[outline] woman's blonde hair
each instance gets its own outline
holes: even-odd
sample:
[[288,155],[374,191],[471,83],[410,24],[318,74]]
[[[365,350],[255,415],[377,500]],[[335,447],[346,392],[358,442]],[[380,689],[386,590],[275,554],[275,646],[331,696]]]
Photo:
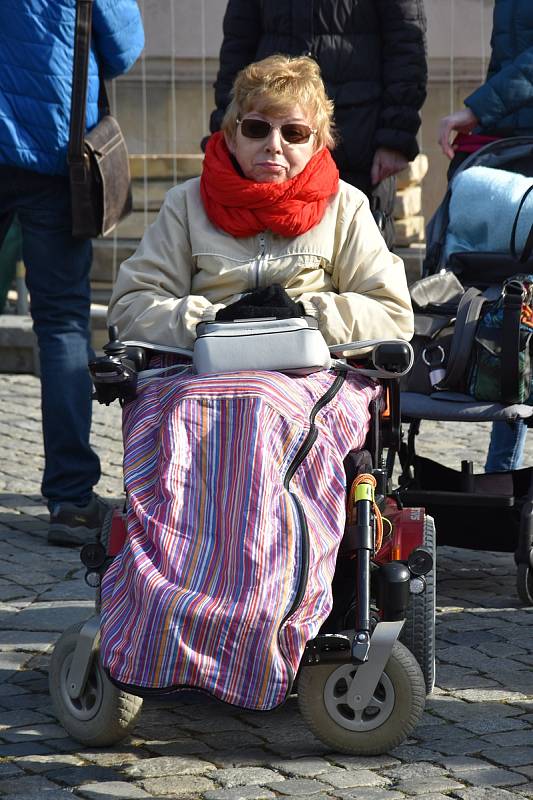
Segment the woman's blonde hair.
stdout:
[[234,139],[239,118],[252,110],[267,115],[286,115],[297,104],[309,118],[309,122],[316,131],[317,149],[323,146],[333,149],[335,143],[333,125],[333,103],[327,96],[317,63],[307,56],[293,57],[282,55],[274,55],[250,64],[238,73],[233,85],[231,102],[226,111],[221,128],[228,138]]

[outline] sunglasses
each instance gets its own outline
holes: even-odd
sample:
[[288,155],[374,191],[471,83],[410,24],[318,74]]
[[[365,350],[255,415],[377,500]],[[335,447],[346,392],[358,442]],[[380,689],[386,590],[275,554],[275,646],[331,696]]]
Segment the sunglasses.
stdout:
[[309,127],[308,125],[300,123],[287,123],[280,126],[273,125],[266,121],[252,118],[241,119],[237,119],[237,124],[240,125],[242,135],[247,138],[260,140],[268,137],[273,129],[279,130],[284,141],[289,144],[300,144],[307,143],[312,135],[318,131]]

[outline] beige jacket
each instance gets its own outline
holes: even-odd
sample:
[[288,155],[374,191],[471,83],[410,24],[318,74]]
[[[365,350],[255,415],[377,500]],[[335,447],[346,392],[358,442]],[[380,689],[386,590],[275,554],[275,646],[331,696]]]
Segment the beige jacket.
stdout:
[[411,338],[413,331],[413,315],[402,261],[387,249],[371,215],[366,197],[357,189],[341,181],[338,192],[330,201],[321,222],[303,235],[290,239],[266,231],[260,235],[237,239],[212,225],[205,213],[199,191],[199,179],[192,179],[170,190],[155,221],[146,231],[136,253],[122,264],[109,306],[108,322],[117,325],[121,340],[192,348],[196,325],[203,319],[213,318],[217,310],[237,300],[244,292],[279,282],[293,299],[302,301],[317,312],[321,331],[329,345],[360,339],[379,338]]

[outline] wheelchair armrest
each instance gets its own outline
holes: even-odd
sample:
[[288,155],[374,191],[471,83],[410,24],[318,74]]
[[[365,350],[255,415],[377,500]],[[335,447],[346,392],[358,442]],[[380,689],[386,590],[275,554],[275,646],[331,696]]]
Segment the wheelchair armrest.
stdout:
[[[374,340],[362,340],[329,346],[330,353],[333,357],[340,355],[350,359],[356,359],[361,365],[361,374],[365,374],[378,379],[399,378],[410,370],[414,359],[412,347],[409,343],[403,340]],[[370,361],[368,367],[363,363]]]
[[150,358],[153,351],[148,348],[143,347],[139,345],[126,345],[126,350],[124,355],[121,360],[128,363],[128,364],[136,373],[146,369]]
[[372,360],[376,368],[388,371],[388,372],[402,374],[408,370],[412,362],[412,349],[408,343],[404,341],[386,341],[376,345],[372,353]]

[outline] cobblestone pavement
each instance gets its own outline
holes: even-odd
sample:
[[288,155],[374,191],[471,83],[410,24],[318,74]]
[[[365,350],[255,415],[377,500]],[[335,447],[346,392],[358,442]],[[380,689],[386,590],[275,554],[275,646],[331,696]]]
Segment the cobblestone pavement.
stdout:
[[[409,796],[471,800],[533,797],[533,611],[520,606],[515,591],[515,569],[511,555],[439,547],[438,557],[437,687],[428,701],[423,720],[409,740],[385,757],[358,758],[332,753],[308,732],[298,714],[294,697],[278,710],[264,715],[240,712],[194,695],[185,696],[173,709],[146,705],[133,735],[118,747],[88,750],[69,738],[55,720],[47,688],[47,667],[52,646],[66,626],[91,614],[93,592],[85,585],[77,552],[46,546],[45,510],[38,492],[42,460],[37,380],[30,376],[1,376],[0,381],[0,540],[0,797],[15,800],[176,798],[202,800],[258,800],[276,798],[399,800]],[[480,470],[488,439],[488,426],[467,425],[442,426],[426,423],[418,450],[454,467],[468,453]],[[100,492],[120,502],[121,488],[120,409],[96,407],[93,440],[105,466]],[[533,464],[533,443],[530,435],[528,459]]]

